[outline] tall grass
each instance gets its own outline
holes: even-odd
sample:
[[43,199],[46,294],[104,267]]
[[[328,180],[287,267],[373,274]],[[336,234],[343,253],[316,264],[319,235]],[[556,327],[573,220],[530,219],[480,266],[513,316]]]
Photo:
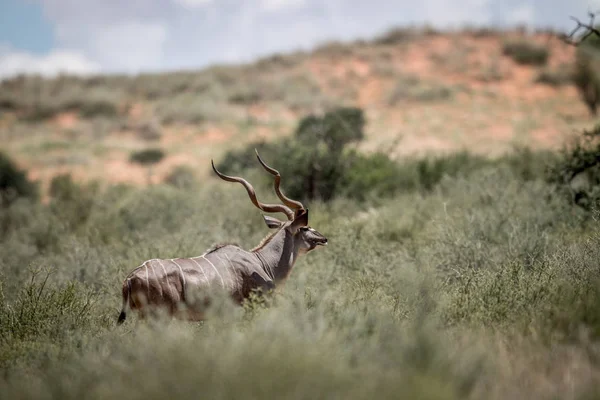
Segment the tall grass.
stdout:
[[[126,273],[148,258],[199,255],[214,242],[231,241],[249,249],[268,233],[259,212],[249,203],[241,187],[212,179],[199,187],[157,185],[144,189],[117,187],[100,190],[94,187],[64,188],[47,206],[22,198],[0,211],[0,278],[2,283],[0,315],[0,392],[7,398],[198,398],[363,398],[384,397],[430,399],[495,398],[577,398],[592,396],[600,380],[596,339],[600,333],[600,230],[596,214],[574,207],[549,184],[508,165],[489,163],[467,175],[441,176],[428,191],[408,191],[373,203],[339,197],[328,203],[311,202],[311,225],[327,236],[331,245],[301,258],[287,283],[278,289],[270,306],[253,303],[241,309],[224,300],[205,323],[187,323],[165,320],[141,322],[134,317],[121,327],[115,325],[120,303],[120,285]],[[260,183],[254,170],[249,177],[263,201],[274,201],[271,186]],[[92,191],[92,196],[69,196],[79,191]],[[68,219],[64,210],[77,210],[78,216]]]

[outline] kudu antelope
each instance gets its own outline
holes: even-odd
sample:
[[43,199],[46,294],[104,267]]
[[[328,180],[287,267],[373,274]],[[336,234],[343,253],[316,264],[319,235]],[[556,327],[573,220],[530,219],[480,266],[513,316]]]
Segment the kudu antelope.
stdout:
[[[144,317],[149,307],[165,307],[171,316],[192,320],[204,320],[204,313],[193,309],[190,305],[187,297],[191,290],[196,293],[216,288],[226,290],[236,303],[241,304],[255,290],[267,290],[272,289],[288,277],[299,255],[305,254],[321,245],[327,245],[327,238],[312,228],[308,226],[308,210],[301,202],[287,198],[280,190],[281,177],[278,171],[269,167],[255,151],[259,162],[265,170],[274,176],[274,190],[283,204],[266,204],[259,201],[251,184],[242,178],[225,175],[218,171],[211,160],[213,170],[222,179],[229,182],[238,182],[244,186],[252,203],[259,209],[267,213],[282,213],[286,215],[287,221],[263,215],[266,226],[277,231],[266,237],[257,247],[247,251],[234,244],[215,245],[198,257],[169,259],[155,259],[147,260],[129,274],[124,281],[122,289],[123,305],[118,320],[119,325],[125,320],[127,309],[138,310],[140,317]],[[184,305],[184,311],[180,312],[180,305]]]

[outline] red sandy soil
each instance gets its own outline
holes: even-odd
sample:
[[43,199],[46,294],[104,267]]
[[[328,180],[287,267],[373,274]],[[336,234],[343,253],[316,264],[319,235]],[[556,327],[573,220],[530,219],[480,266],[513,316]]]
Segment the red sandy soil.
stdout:
[[[527,145],[533,148],[557,148],[582,128],[593,123],[575,88],[569,85],[554,87],[534,82],[541,68],[519,65],[501,53],[504,41],[521,35],[515,32],[502,36],[498,35],[479,37],[466,33],[427,36],[394,46],[355,47],[349,54],[332,54],[317,52],[301,59],[295,68],[305,71],[321,86],[322,91],[335,97],[346,105],[355,105],[364,108],[367,118],[366,141],[359,146],[363,151],[384,150],[396,157],[445,153],[463,149],[493,157],[511,150],[514,145]],[[241,107],[240,113],[255,123],[245,126],[236,121],[200,123],[192,126],[163,126],[160,141],[147,143],[132,131],[116,131],[101,139],[101,143],[111,151],[90,155],[86,163],[75,165],[54,165],[29,157],[20,157],[18,138],[10,138],[9,148],[23,166],[29,169],[30,177],[46,182],[58,173],[71,172],[76,179],[98,179],[108,182],[123,182],[143,185],[147,183],[147,169],[128,162],[130,151],[152,146],[160,146],[168,155],[154,169],[152,182],[160,182],[177,165],[189,165],[203,177],[210,172],[210,158],[218,159],[226,150],[257,139],[269,140],[292,132],[299,114],[283,104],[259,103]],[[422,83],[444,85],[453,88],[453,98],[437,101],[406,101],[392,105],[388,102],[389,92],[398,84],[400,75],[418,77]],[[551,54],[546,68],[552,69],[574,61],[574,48],[543,33],[526,38],[549,47]],[[76,129],[81,122],[75,113],[63,113],[49,122],[58,132]],[[141,121],[152,116],[152,108],[142,102],[135,102],[128,108],[127,117],[130,121]],[[340,99],[342,89],[352,89],[351,93]],[[68,149],[53,151],[54,155],[75,151]],[[0,127],[13,122],[5,117],[0,123]],[[378,68],[389,70],[389,74],[378,72]]]

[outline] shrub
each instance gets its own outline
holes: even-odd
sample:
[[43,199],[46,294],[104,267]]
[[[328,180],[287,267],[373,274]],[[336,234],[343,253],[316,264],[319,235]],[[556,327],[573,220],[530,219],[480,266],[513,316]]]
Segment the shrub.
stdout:
[[229,96],[228,101],[234,104],[245,105],[251,105],[259,102],[262,100],[262,96],[258,89],[253,88],[249,87],[239,88],[235,93],[233,93]]
[[571,84],[573,81],[573,73],[570,68],[566,65],[562,65],[556,69],[548,69],[548,68],[541,70],[535,80],[536,83],[540,83],[555,87]]
[[547,175],[547,170],[556,162],[557,158],[555,152],[548,150],[533,150],[527,147],[516,149],[511,153],[505,155],[498,160],[498,163],[505,165],[522,181],[537,180],[539,179],[544,180]]
[[414,39],[418,34],[415,29],[409,28],[394,28],[377,37],[373,41],[374,43],[380,45],[395,45],[405,43],[410,41]]
[[360,141],[364,138],[364,132],[365,120],[363,111],[358,108],[347,107],[349,108],[338,108],[328,112],[321,118],[311,115],[304,118],[299,123],[295,133],[296,138],[301,141],[308,142],[323,142],[331,152],[337,154],[342,151],[345,146],[350,143]]
[[577,49],[576,54],[575,70],[573,74],[573,81],[579,92],[582,99],[588,108],[590,114],[595,116],[597,112],[597,105],[600,100],[600,63],[598,56],[600,49],[600,38],[595,35],[591,35],[581,41]]
[[196,176],[192,168],[183,165],[175,167],[166,177],[164,181],[168,184],[175,187],[182,189],[190,189],[196,187],[198,183]]
[[152,118],[138,123],[132,124],[126,123],[124,128],[133,130],[140,139],[150,142],[159,140],[162,136],[162,131],[160,122],[156,118]]
[[339,195],[361,201],[369,198],[384,197],[388,197],[397,193],[401,187],[402,175],[400,166],[386,155],[382,153],[377,153],[369,155],[364,155],[353,151],[347,155],[348,159],[347,165],[348,165],[340,179],[340,190]]
[[0,315],[2,316],[0,326],[0,337],[5,339],[22,340],[32,336],[59,336],[63,334],[65,329],[72,329],[76,328],[90,318],[90,301],[86,299],[81,287],[72,282],[61,288],[51,287],[48,283],[52,271],[44,271],[31,271],[31,278],[19,292],[15,302],[11,305],[4,302],[0,303]]
[[146,150],[136,151],[130,154],[130,162],[137,163],[143,165],[149,165],[157,163],[161,161],[165,156],[164,150],[159,149],[144,149]]
[[428,102],[446,100],[450,99],[454,94],[454,88],[439,83],[422,81],[418,76],[402,76],[397,82],[391,91],[388,98],[388,103],[393,106],[400,102],[409,100],[423,102]]
[[525,65],[546,65],[549,55],[549,51],[546,47],[538,45],[534,43],[518,40],[520,41],[510,41],[503,44],[503,54],[510,57],[517,63]]
[[579,205],[586,209],[589,209],[600,204],[600,125],[596,125],[592,130],[587,130],[577,137],[570,145],[563,148],[561,157],[552,164],[548,169],[547,180],[556,184],[571,198],[574,203]]
[[107,94],[103,95],[90,96],[77,102],[72,103],[67,105],[67,108],[71,108],[77,110],[81,116],[85,118],[104,117],[115,117],[119,111],[118,104],[112,96]]
[[50,207],[54,214],[56,214],[62,222],[70,228],[75,229],[85,223],[88,219],[91,213],[97,193],[98,185],[94,183],[87,185],[80,185],[74,182],[70,174],[55,175],[50,184],[49,193],[51,200]]
[[472,171],[488,163],[485,159],[479,156],[472,155],[465,151],[458,153],[417,160],[404,166],[405,169],[414,169],[416,172],[416,187],[427,190],[431,190],[445,175],[452,176],[456,176],[460,174]]
[[9,204],[20,197],[30,198],[36,200],[38,197],[38,185],[28,179],[25,171],[18,168],[14,162],[7,155],[0,151],[0,203],[5,205]]
[[292,197],[306,200],[319,199],[328,201],[336,197],[347,197],[361,201],[381,197],[389,197],[401,191],[430,190],[446,175],[451,176],[467,173],[480,166],[492,163],[483,158],[471,155],[467,152],[421,159],[410,159],[398,163],[390,159],[388,155],[380,152],[366,155],[347,148],[348,144],[363,140],[365,120],[362,110],[355,108],[338,108],[327,113],[323,116],[308,115],[299,122],[294,136],[273,143],[255,142],[240,150],[228,152],[217,165],[218,169],[226,173],[239,173],[247,168],[256,168],[256,158],[254,151],[255,147],[267,163],[279,170],[284,179],[285,192]]
[[[93,296],[85,290],[83,286],[74,281],[58,286],[50,282],[52,272],[39,270],[30,271],[31,279],[27,282],[20,282],[20,288],[14,300],[10,302],[3,296],[2,289],[3,282],[0,278],[0,368],[6,371],[15,368],[14,364],[25,361],[32,367],[36,358],[42,363],[59,355],[56,349],[60,347],[68,347],[73,345],[73,333],[81,331],[99,320],[95,313]],[[95,329],[101,328],[98,324]]]
[[224,92],[224,88],[215,83],[211,93],[203,94],[184,92],[175,96],[160,99],[156,103],[156,113],[161,123],[169,125],[176,124],[197,124],[206,121],[220,121],[226,118],[230,117],[230,109],[224,104],[220,104],[223,100]]
[[[329,111],[322,116],[310,115],[302,119],[297,126],[294,136],[270,144],[262,143],[253,143],[241,150],[227,153],[222,161],[218,164],[217,168],[226,173],[243,169],[249,167],[254,167],[256,163],[254,152],[255,147],[261,152],[267,163],[275,166],[285,178],[286,193],[292,197],[303,199],[318,199],[329,200],[333,198],[339,186],[343,172],[349,163],[349,157],[344,153],[344,149],[349,143],[360,141],[364,136],[365,119],[361,108],[343,107]],[[272,153],[274,157],[268,157],[265,153]]]
[[19,112],[20,116],[27,120],[36,122],[45,120],[63,112],[75,112],[84,118],[106,117],[110,118],[118,115],[123,98],[123,91],[122,87],[100,86],[106,84],[93,85],[81,79],[72,77],[60,77],[53,79],[44,79],[40,77],[24,76],[1,82],[2,94],[0,102],[2,107]]
[[160,162],[166,156],[163,150],[156,148],[151,148],[143,150],[139,151],[136,151],[130,154],[129,162],[136,163],[148,167],[148,183],[151,183],[152,175],[152,166]]

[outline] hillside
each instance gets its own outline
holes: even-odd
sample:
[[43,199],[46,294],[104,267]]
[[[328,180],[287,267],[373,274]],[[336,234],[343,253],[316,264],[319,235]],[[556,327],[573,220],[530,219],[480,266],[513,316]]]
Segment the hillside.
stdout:
[[[311,112],[321,112],[334,105],[355,105],[364,108],[367,118],[367,140],[360,145],[364,151],[384,150],[397,157],[447,152],[463,149],[494,157],[516,146],[551,149],[561,145],[576,129],[589,124],[590,118],[574,87],[567,82],[575,50],[549,33],[524,34],[518,31],[499,32],[484,30],[441,33],[398,29],[369,41],[324,44],[311,52],[276,55],[243,66],[217,66],[203,70],[134,76],[62,77],[55,79],[21,77],[2,82],[0,88],[0,136],[3,148],[45,186],[57,173],[70,172],[76,179],[145,184],[147,180],[144,168],[128,162],[130,152],[148,147],[160,147],[168,154],[155,170],[154,181],[161,181],[176,165],[189,164],[200,176],[209,172],[210,157],[219,158],[225,150],[261,138],[267,139],[290,134],[299,118]],[[536,44],[548,50],[548,60],[540,65],[522,65],[504,53],[506,44],[521,41]]]

